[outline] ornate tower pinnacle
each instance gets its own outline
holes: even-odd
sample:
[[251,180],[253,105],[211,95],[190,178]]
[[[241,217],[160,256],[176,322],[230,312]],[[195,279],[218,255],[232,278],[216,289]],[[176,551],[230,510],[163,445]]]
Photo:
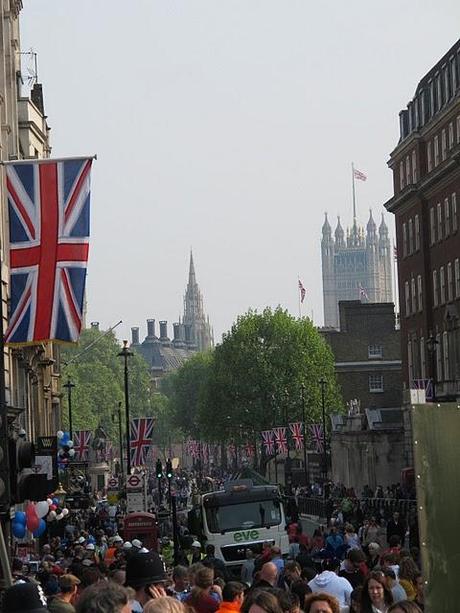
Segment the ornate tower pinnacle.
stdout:
[[195,345],[200,352],[213,346],[214,342],[211,327],[209,321],[204,312],[202,295],[197,282],[196,277],[192,249],[190,253],[189,273],[188,282],[184,298],[184,310],[183,323],[186,329],[186,339],[191,345]]

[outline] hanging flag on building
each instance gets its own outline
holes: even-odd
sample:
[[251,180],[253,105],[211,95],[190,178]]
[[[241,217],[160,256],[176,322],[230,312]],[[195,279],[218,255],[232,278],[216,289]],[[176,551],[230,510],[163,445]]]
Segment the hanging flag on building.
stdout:
[[367,180],[367,176],[362,172],[359,170],[355,168],[353,168],[354,178],[358,180],[365,181]]
[[267,430],[261,432],[262,437],[263,441],[263,445],[265,449],[265,453],[269,456],[274,454],[275,449],[274,436],[273,430]]
[[145,417],[141,418],[135,418],[130,420],[130,453],[132,466],[141,466],[145,465],[147,455],[151,445],[154,423],[154,419],[151,417]]
[[300,294],[300,302],[303,303],[305,298],[306,292],[306,290],[301,280],[299,278],[298,282],[298,286]]
[[278,427],[273,429],[274,436],[276,447],[277,453],[283,453],[281,454],[287,453],[288,449],[287,436],[286,431],[286,427]]
[[87,262],[90,219],[90,177],[92,158],[61,160],[40,160],[5,163],[10,242],[9,252],[11,299],[9,324],[5,336],[5,342],[18,345],[55,340],[76,342],[79,338],[82,322]]
[[317,453],[323,453],[324,449],[324,432],[322,424],[310,424],[309,428],[312,440],[315,444]]
[[293,423],[289,423],[289,427],[295,446],[295,450],[302,450],[304,441],[303,428],[303,422],[295,422]]
[[369,301],[369,297],[366,291],[360,282],[358,287],[359,291],[359,297],[360,299],[363,298],[368,301]]
[[89,445],[92,435],[92,431],[78,430],[79,431],[74,431],[72,436],[74,445],[75,455],[75,460],[80,462],[88,460],[89,456]]

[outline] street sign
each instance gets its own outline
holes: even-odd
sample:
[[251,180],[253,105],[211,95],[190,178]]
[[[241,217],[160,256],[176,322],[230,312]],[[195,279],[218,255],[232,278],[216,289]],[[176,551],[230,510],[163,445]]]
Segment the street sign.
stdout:
[[118,488],[118,478],[114,477],[113,477],[109,479],[107,485],[108,489],[115,490],[119,489]]
[[145,497],[143,492],[136,493],[128,492],[127,495],[127,513],[143,512],[147,511],[146,510],[146,504]]
[[136,489],[142,490],[143,488],[143,476],[135,474],[127,476],[127,482],[126,480],[127,486],[127,490],[138,490]]

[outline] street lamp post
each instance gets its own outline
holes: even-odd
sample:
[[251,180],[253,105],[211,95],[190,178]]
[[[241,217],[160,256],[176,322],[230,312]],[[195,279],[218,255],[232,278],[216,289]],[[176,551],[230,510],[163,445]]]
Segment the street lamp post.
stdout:
[[302,382],[301,387],[302,414],[303,426],[303,445],[304,463],[305,483],[306,488],[309,481],[307,461],[307,431],[306,426],[305,403],[305,386]]
[[328,470],[327,463],[327,450],[326,427],[325,402],[325,388],[328,382],[322,377],[319,382],[321,389],[322,414],[323,432],[323,463],[324,483],[327,479]]
[[134,354],[128,349],[128,341],[124,340],[122,349],[117,355],[124,358],[124,385],[125,407],[126,431],[127,462],[127,474],[130,474],[131,470],[130,445],[130,424],[129,401],[128,372],[128,358]]
[[71,382],[70,378],[68,378],[67,383],[62,386],[67,389],[68,399],[68,407],[69,429],[69,435],[71,441],[72,439],[73,434],[72,415],[72,390],[75,386],[76,385]]
[[427,341],[427,349],[430,356],[430,364],[432,383],[432,398],[433,402],[436,402],[436,360],[437,346],[439,342],[434,335],[432,331]]
[[120,471],[123,476],[124,474],[123,450],[122,433],[122,429],[121,406],[121,402],[119,402],[118,405],[117,414],[119,434],[119,445],[120,467]]

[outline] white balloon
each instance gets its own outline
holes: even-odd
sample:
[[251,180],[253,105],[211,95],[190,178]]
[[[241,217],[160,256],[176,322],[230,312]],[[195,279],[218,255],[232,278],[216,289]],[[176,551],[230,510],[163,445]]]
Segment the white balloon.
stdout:
[[62,520],[64,516],[62,512],[57,515],[56,516],[56,520],[58,521]]
[[47,498],[47,499],[46,501],[49,506],[52,504],[53,504],[53,503],[51,498]]
[[39,501],[35,506],[35,510],[39,518],[43,518],[44,517],[48,514],[49,510],[49,506],[48,502],[45,500],[43,501]]
[[58,439],[62,439],[64,436],[64,432],[61,430],[60,429],[57,433],[57,437]]
[[68,453],[71,458],[75,456],[75,449],[69,449]]
[[72,448],[74,445],[73,441],[71,440],[70,439],[67,443],[67,447]]
[[69,513],[69,509],[65,508],[62,510],[62,514],[64,517],[68,515]]
[[52,510],[51,512],[50,510],[48,517],[48,521],[54,521],[57,517],[56,511]]

